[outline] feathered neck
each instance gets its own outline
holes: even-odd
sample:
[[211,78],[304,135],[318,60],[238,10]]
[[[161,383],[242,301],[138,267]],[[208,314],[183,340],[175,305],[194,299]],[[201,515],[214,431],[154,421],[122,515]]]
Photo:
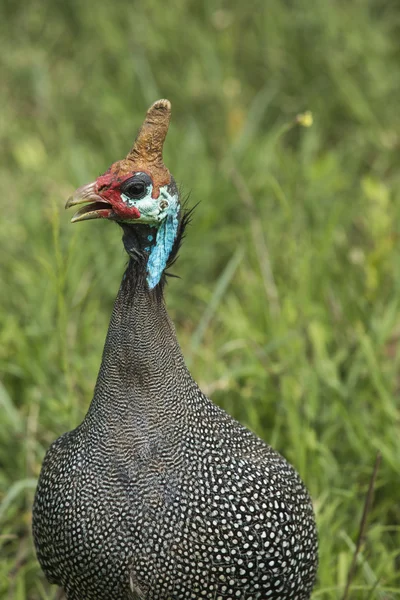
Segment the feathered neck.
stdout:
[[[187,389],[191,382],[195,385],[187,369],[178,343],[173,325],[167,313],[161,284],[151,291],[147,285],[145,264],[141,256],[131,258],[122,280],[112,314],[93,400],[86,418],[88,422],[106,429],[132,427],[147,431],[147,436],[162,423],[166,423],[175,418],[179,411],[185,410],[185,395],[182,391],[182,387]],[[125,246],[132,241],[131,235],[142,237],[144,232],[132,227],[132,231],[125,233],[124,238]]]

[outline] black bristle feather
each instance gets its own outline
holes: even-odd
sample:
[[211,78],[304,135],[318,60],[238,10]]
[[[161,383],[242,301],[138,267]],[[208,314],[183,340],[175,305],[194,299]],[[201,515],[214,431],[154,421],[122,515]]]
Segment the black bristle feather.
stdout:
[[[186,228],[190,225],[193,215],[194,211],[198,205],[198,203],[190,208],[186,207],[189,201],[190,194],[185,199],[182,204],[181,211],[180,221],[179,223],[177,235],[171,252],[167,264],[167,269],[171,267],[176,262],[178,258],[178,254],[186,234]],[[165,274],[170,275],[169,273],[165,272]]]

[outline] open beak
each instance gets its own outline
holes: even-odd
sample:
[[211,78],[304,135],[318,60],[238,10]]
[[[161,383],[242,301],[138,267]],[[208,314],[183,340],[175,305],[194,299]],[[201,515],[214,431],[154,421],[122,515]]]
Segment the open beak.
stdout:
[[112,208],[110,203],[96,193],[96,182],[92,182],[77,189],[73,195],[68,200],[65,206],[66,209],[76,205],[85,204],[73,216],[71,220],[72,223],[85,220],[101,218],[109,218],[112,212]]

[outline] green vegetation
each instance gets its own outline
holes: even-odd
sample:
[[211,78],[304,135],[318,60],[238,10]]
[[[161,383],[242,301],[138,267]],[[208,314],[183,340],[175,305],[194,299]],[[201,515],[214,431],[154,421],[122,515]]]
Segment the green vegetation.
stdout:
[[[76,187],[88,182],[128,151],[148,104],[162,96],[172,100],[173,118],[164,158],[193,205],[200,201],[175,271],[182,278],[168,283],[167,302],[193,375],[214,400],[282,452],[297,467],[313,495],[321,539],[319,581],[312,599],[340,599],[352,558],[365,496],[378,448],[382,454],[368,530],[349,598],[386,600],[400,597],[400,416],[399,412],[400,266],[400,5],[396,2],[364,0],[325,2],[169,0],[83,2],[79,0],[15,2],[5,0],[1,5],[0,168],[2,186],[0,234],[0,597],[9,600],[54,600],[56,590],[45,582],[35,558],[30,529],[31,509],[35,483],[46,448],[57,436],[80,423],[91,399],[113,300],[126,262],[118,228],[104,221],[72,225],[63,203]],[[295,125],[296,115],[312,110],[313,127]]]

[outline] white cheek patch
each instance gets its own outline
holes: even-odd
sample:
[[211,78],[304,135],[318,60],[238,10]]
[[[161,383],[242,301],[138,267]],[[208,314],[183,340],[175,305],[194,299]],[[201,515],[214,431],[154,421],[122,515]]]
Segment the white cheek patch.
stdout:
[[138,209],[140,213],[140,218],[134,220],[136,222],[140,222],[149,224],[153,226],[157,226],[172,212],[176,211],[178,202],[176,196],[172,196],[168,191],[167,186],[160,187],[160,193],[158,198],[152,198],[152,193],[153,187],[151,184],[146,187],[146,195],[141,199],[132,199],[122,193],[121,198],[127,206]]

